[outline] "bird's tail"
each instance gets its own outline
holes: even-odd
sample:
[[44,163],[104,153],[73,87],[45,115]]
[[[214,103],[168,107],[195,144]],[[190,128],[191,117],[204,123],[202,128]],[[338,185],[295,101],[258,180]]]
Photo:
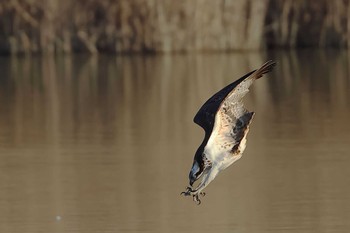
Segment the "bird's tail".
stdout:
[[258,79],[262,77],[264,73],[265,74],[269,72],[272,71],[272,70],[276,64],[277,63],[271,60],[270,60],[268,61],[262,65],[259,69],[256,70],[254,75],[256,79]]

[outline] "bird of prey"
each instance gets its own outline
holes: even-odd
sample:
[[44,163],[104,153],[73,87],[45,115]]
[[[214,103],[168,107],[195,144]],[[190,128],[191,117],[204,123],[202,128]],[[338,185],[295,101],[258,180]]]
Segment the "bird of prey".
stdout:
[[[203,141],[195,153],[193,164],[189,174],[189,186],[181,194],[185,196],[192,196],[197,205],[201,203],[199,196],[203,196],[206,194],[202,190],[222,171],[241,158],[243,152],[246,146],[246,137],[253,117],[255,113],[247,110],[244,106],[242,100],[255,80],[260,78],[265,74],[272,70],[276,63],[272,61],[268,61],[258,69],[250,72],[234,82],[225,87],[207,100],[194,117],[194,122],[200,126],[205,130],[205,136]],[[196,188],[192,187],[195,181],[196,181],[202,176],[202,180]]]

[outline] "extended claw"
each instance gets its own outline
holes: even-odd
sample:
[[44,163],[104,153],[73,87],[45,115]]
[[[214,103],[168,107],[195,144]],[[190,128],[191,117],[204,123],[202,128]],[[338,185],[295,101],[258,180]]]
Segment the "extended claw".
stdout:
[[198,194],[194,195],[193,196],[193,201],[198,205],[202,204],[201,203],[201,199],[200,201]]
[[188,186],[187,188],[186,186],[186,191],[182,192],[181,193],[180,195],[188,196],[191,195],[192,189],[192,188]]
[[201,203],[201,201],[199,197],[199,196],[203,197],[207,194],[204,192],[199,192],[195,190],[191,189],[193,188],[189,186],[187,188],[186,186],[186,191],[180,193],[180,195],[187,196],[191,196],[193,197],[193,201],[198,205],[202,204]]

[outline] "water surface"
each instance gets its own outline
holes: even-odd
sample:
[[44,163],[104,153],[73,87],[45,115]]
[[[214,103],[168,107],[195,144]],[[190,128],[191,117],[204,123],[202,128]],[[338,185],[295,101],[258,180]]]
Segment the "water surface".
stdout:
[[[180,55],[146,56],[100,56],[28,57],[0,58],[0,213],[0,232],[70,232],[74,233],[121,232],[350,232],[350,124],[350,58],[345,52],[300,51],[290,52]],[[203,130],[192,122],[193,117],[203,102],[220,88],[260,65],[270,58],[276,60],[278,65],[272,74],[257,81],[245,99],[246,106],[257,113],[248,136],[247,148],[242,158],[219,176],[207,189],[201,206],[196,206],[191,199],[179,196],[188,182],[187,178],[194,154],[203,137]]]

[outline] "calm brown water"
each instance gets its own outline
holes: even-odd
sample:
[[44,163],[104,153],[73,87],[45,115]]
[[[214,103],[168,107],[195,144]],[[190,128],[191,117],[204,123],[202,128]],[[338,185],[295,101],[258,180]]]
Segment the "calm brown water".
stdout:
[[[303,51],[296,53],[275,52],[268,55],[256,53],[117,57],[109,56],[90,57],[86,56],[15,58],[0,57],[0,232],[22,233],[55,232],[89,233],[104,232],[223,232],[350,232],[350,56],[343,52],[321,52]],[[194,153],[203,137],[203,131],[192,122],[193,116],[204,101],[217,90],[268,60],[273,58],[279,64],[269,77],[257,81],[245,101],[249,109],[257,112],[248,139],[248,146],[242,158],[219,176],[206,190],[207,194],[201,206],[196,206],[191,199],[179,196],[188,182],[187,177]]]

